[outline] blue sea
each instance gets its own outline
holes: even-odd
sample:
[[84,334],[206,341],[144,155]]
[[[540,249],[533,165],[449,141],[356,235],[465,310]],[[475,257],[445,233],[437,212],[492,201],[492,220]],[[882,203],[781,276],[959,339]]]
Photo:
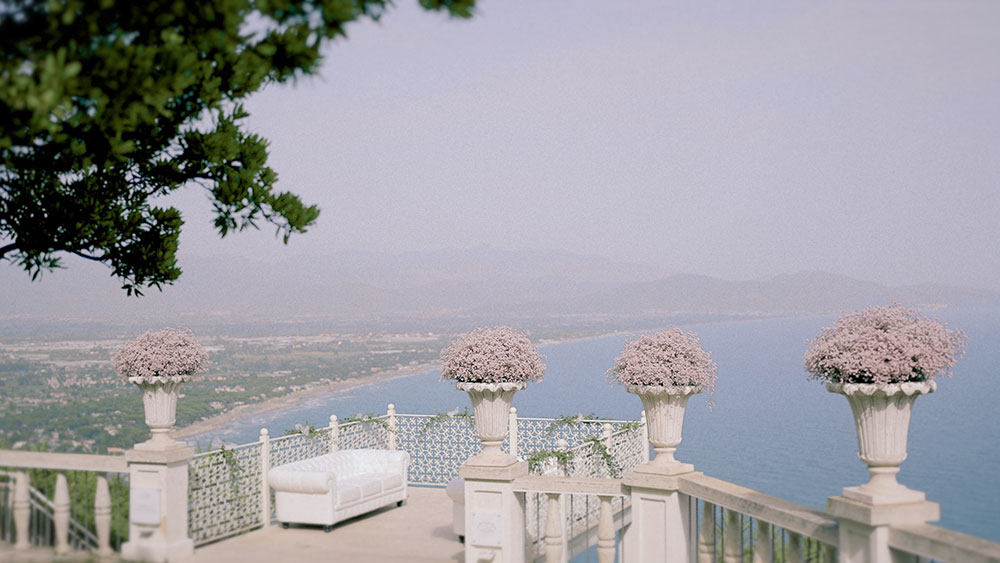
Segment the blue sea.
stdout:
[[[857,441],[850,409],[844,397],[827,392],[820,382],[809,380],[801,364],[806,340],[833,322],[833,316],[689,324],[681,327],[696,332],[718,365],[718,379],[710,410],[703,394],[688,402],[683,439],[676,456],[709,475],[816,508],[822,508],[828,496],[839,494],[842,488],[868,481],[865,466],[857,457]],[[954,378],[939,380],[938,392],[918,398],[911,421],[908,458],[903,464],[898,480],[911,488],[925,491],[929,500],[941,503],[941,526],[1000,542],[1000,481],[996,478],[1000,461],[1000,389],[996,372],[1000,362],[1000,312],[947,311],[934,314],[969,337],[966,354],[956,365]],[[616,419],[637,419],[642,409],[639,398],[606,381],[605,375],[628,335],[611,335],[542,346],[548,368],[544,380],[516,394],[513,403],[522,417],[552,417],[581,413]],[[343,418],[362,413],[384,413],[389,402],[401,413],[436,414],[469,405],[468,398],[432,371],[389,380],[333,395],[311,398],[294,407],[242,419],[210,436],[237,443],[254,442],[262,426],[277,436],[301,422],[325,425],[331,413]]]

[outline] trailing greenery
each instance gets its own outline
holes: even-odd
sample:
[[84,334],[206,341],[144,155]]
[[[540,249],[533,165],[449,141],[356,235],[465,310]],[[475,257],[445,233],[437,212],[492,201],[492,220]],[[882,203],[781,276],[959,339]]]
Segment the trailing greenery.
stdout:
[[584,444],[591,444],[595,452],[602,460],[606,467],[611,478],[621,478],[621,468],[608,449],[600,437],[592,437],[584,440]]
[[468,407],[466,407],[461,411],[454,411],[446,413],[438,413],[429,418],[422,425],[419,435],[422,439],[432,429],[438,426],[445,420],[454,419],[464,420],[471,428],[474,421],[473,414],[469,412]]
[[326,433],[324,429],[317,429],[313,423],[305,422],[306,423],[296,425],[294,429],[286,429],[283,436],[299,435],[300,434],[305,435],[311,438],[317,438],[322,436]]
[[388,422],[380,415],[376,415],[370,412],[369,412],[340,420],[340,425],[344,425],[354,423],[359,423],[367,425],[371,425],[373,424],[381,427],[388,432],[395,432],[395,430],[391,428]]
[[546,436],[551,436],[560,428],[577,426],[585,421],[610,420],[610,419],[603,417],[599,417],[594,413],[590,413],[586,415],[581,414],[571,415],[563,415],[556,418],[553,422],[548,425],[546,432]]
[[565,473],[569,473],[569,465],[572,461],[574,457],[574,452],[570,450],[537,450],[531,454],[527,460],[530,472],[535,472],[541,469],[542,465],[547,461],[551,459],[555,459],[559,468]]

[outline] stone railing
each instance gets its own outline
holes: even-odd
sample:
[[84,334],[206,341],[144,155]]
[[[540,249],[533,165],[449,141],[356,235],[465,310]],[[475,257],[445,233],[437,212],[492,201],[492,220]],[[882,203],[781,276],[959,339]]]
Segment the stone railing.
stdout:
[[127,537],[128,467],[124,456],[113,456],[0,450],[0,540],[14,545],[15,550],[26,550],[32,547],[52,548],[57,555],[65,555],[74,550],[92,552],[99,556],[110,556]]
[[558,456],[547,457],[543,462],[528,463],[532,474],[515,480],[514,490],[525,495],[526,551],[532,559],[545,559],[557,550],[570,558],[577,556],[596,545],[600,556],[606,556],[608,548],[614,553],[617,532],[630,521],[630,501],[619,479],[640,464],[649,461],[649,450],[643,422],[613,425],[605,421],[601,426],[601,434],[587,438],[574,448],[569,448],[564,438],[557,441]]

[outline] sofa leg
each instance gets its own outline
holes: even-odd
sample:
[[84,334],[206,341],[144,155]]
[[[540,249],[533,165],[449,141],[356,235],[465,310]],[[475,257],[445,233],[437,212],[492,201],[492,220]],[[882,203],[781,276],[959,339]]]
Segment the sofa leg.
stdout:
[[465,543],[465,536],[463,535],[459,535],[458,538],[459,538],[459,542],[463,544]]
[[285,522],[283,522],[282,521],[281,526],[284,529],[288,529],[289,527],[289,523]]
[[333,526],[331,525],[324,525],[323,527],[323,531],[327,533],[331,532],[333,528]]
[[397,507],[401,507],[404,503],[404,500],[399,500],[401,501],[397,501],[396,505]]

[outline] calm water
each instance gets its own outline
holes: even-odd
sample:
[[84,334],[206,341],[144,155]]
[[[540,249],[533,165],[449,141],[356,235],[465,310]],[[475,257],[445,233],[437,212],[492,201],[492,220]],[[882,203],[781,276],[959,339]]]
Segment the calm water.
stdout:
[[[868,474],[857,456],[856,436],[848,404],[842,396],[828,393],[820,382],[807,380],[801,361],[806,341],[832,322],[832,317],[732,322],[683,326],[698,333],[720,368],[711,412],[702,395],[689,401],[683,439],[677,457],[709,475],[820,509],[828,496],[838,494],[843,487],[865,483]],[[936,393],[918,398],[911,422],[909,454],[898,479],[908,486],[926,492],[929,499],[942,504],[940,525],[1000,542],[1000,483],[995,477],[1000,458],[1000,417],[997,413],[995,367],[1000,365],[1000,311],[985,313],[949,312],[938,315],[952,327],[964,330],[970,338],[966,355],[959,362],[953,379],[941,379]],[[544,346],[548,369],[544,381],[516,394],[513,402],[522,416],[550,417],[581,413],[618,419],[638,417],[642,409],[640,399],[605,381],[604,373],[621,349],[626,336],[615,335]],[[212,435],[236,443],[255,441],[262,426],[276,436],[304,421],[324,426],[330,414],[346,417],[365,412],[384,413],[387,403],[395,403],[398,412],[434,414],[469,405],[467,395],[438,380],[437,372],[426,372],[330,396],[313,398],[293,408],[242,420]]]

